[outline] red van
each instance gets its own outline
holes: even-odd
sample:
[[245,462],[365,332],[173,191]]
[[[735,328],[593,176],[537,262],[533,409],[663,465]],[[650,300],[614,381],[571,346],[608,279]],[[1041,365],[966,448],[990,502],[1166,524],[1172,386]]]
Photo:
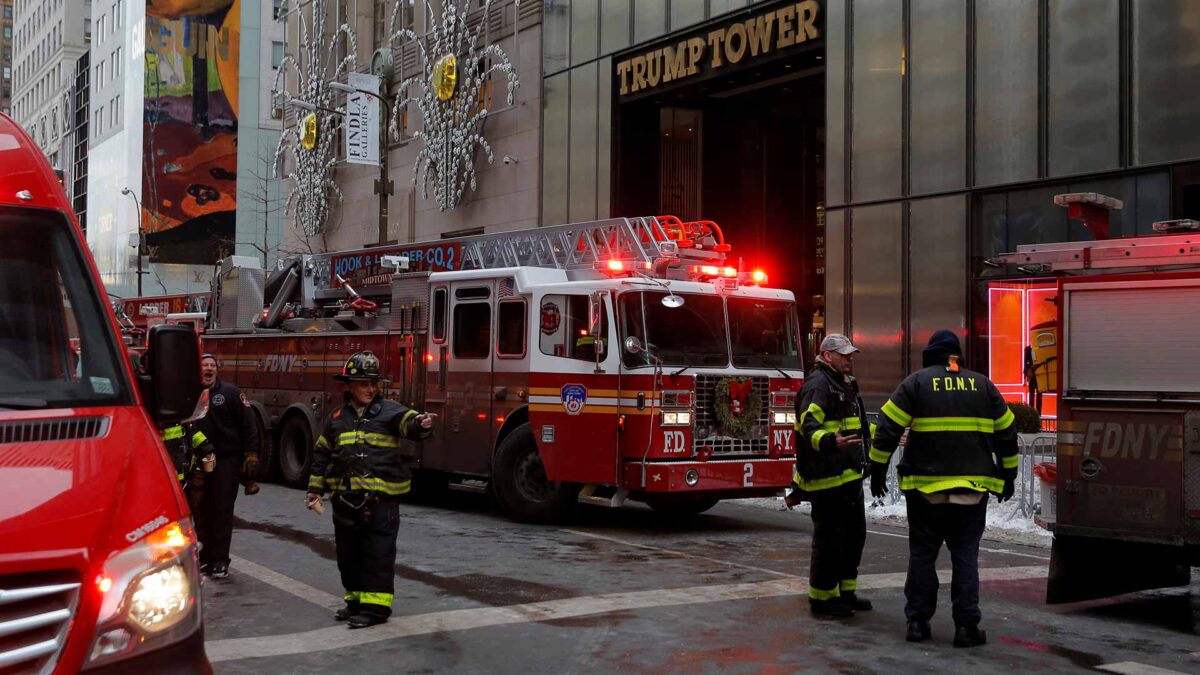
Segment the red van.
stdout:
[[146,373],[135,376],[130,367],[109,302],[65,194],[43,154],[13,121],[0,113],[0,673],[151,672],[211,673],[203,642],[196,539],[187,506],[156,428],[191,415],[200,395],[199,350],[196,334],[184,326],[159,326],[150,334]]

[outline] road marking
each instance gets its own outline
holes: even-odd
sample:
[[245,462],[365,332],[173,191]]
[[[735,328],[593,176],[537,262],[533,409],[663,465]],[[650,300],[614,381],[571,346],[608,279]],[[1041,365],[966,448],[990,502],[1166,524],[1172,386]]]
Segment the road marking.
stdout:
[[[206,643],[206,654],[213,663],[252,658],[262,658],[325,651],[413,636],[516,624],[557,620],[624,611],[731,601],[800,596],[807,593],[807,582],[799,577],[769,581],[607,594],[499,607],[481,607],[408,616],[393,617],[388,623],[366,630],[347,630],[343,625],[284,635],[217,640]],[[1039,578],[1045,575],[1044,565],[1023,567],[980,569],[980,581],[1009,580]],[[872,590],[902,587],[906,578],[903,572],[860,576],[859,590]],[[253,577],[265,567],[240,565],[243,571]],[[938,571],[942,583],[950,583],[951,571]],[[317,596],[307,592],[303,599],[313,601]],[[286,591],[290,583],[276,586]]]
[[801,578],[795,575],[764,568],[676,550],[644,544],[605,535],[570,529],[562,529],[561,531],[579,536],[607,541],[627,546],[662,552],[677,556],[708,561],[717,564],[745,569],[790,579]]
[[1119,663],[1107,664],[1094,667],[1097,670],[1128,675],[1184,675],[1181,671],[1173,670],[1135,662],[1117,662]]
[[239,570],[263,582],[316,605],[330,609],[339,609],[345,605],[344,599],[316,588],[246,559],[231,555],[231,562]]

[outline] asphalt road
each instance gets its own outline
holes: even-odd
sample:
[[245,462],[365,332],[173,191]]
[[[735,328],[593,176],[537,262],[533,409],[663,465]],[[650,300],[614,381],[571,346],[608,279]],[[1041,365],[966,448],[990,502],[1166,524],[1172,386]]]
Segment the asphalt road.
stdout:
[[382,673],[789,672],[803,670],[853,672],[1052,672],[1094,669],[1128,673],[1200,672],[1200,639],[1188,630],[1191,605],[1186,588],[1052,608],[1042,604],[1048,551],[987,542],[981,555],[983,622],[990,644],[969,650],[953,649],[947,570],[931,642],[911,644],[904,642],[903,587],[907,548],[904,531],[870,525],[858,592],[876,607],[848,621],[817,620],[809,615],[805,593],[812,522],[805,516],[727,504],[682,523],[666,523],[638,504],[612,509],[584,505],[570,523],[557,526],[524,525],[502,518],[483,494],[454,493],[437,505],[402,505],[393,620],[382,626],[352,631],[332,620],[333,609],[341,605],[331,518],[303,510],[302,492],[266,485],[258,496],[239,496],[231,577],[204,581],[207,651],[217,673]]

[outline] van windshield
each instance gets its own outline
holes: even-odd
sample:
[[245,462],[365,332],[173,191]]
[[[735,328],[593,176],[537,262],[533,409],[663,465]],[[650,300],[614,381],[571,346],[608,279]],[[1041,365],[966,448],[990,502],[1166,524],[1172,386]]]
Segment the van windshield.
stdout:
[[67,220],[52,211],[0,207],[0,410],[125,405],[133,403],[132,392],[120,367],[120,354],[103,306]]

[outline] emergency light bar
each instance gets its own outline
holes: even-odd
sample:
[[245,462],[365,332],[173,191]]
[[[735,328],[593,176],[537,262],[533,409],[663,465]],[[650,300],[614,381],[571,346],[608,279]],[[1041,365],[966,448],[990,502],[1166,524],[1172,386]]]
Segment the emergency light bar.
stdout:
[[1192,219],[1179,219],[1175,220],[1160,221],[1153,223],[1152,228],[1154,231],[1163,233],[1193,231],[1200,230],[1200,222]]

